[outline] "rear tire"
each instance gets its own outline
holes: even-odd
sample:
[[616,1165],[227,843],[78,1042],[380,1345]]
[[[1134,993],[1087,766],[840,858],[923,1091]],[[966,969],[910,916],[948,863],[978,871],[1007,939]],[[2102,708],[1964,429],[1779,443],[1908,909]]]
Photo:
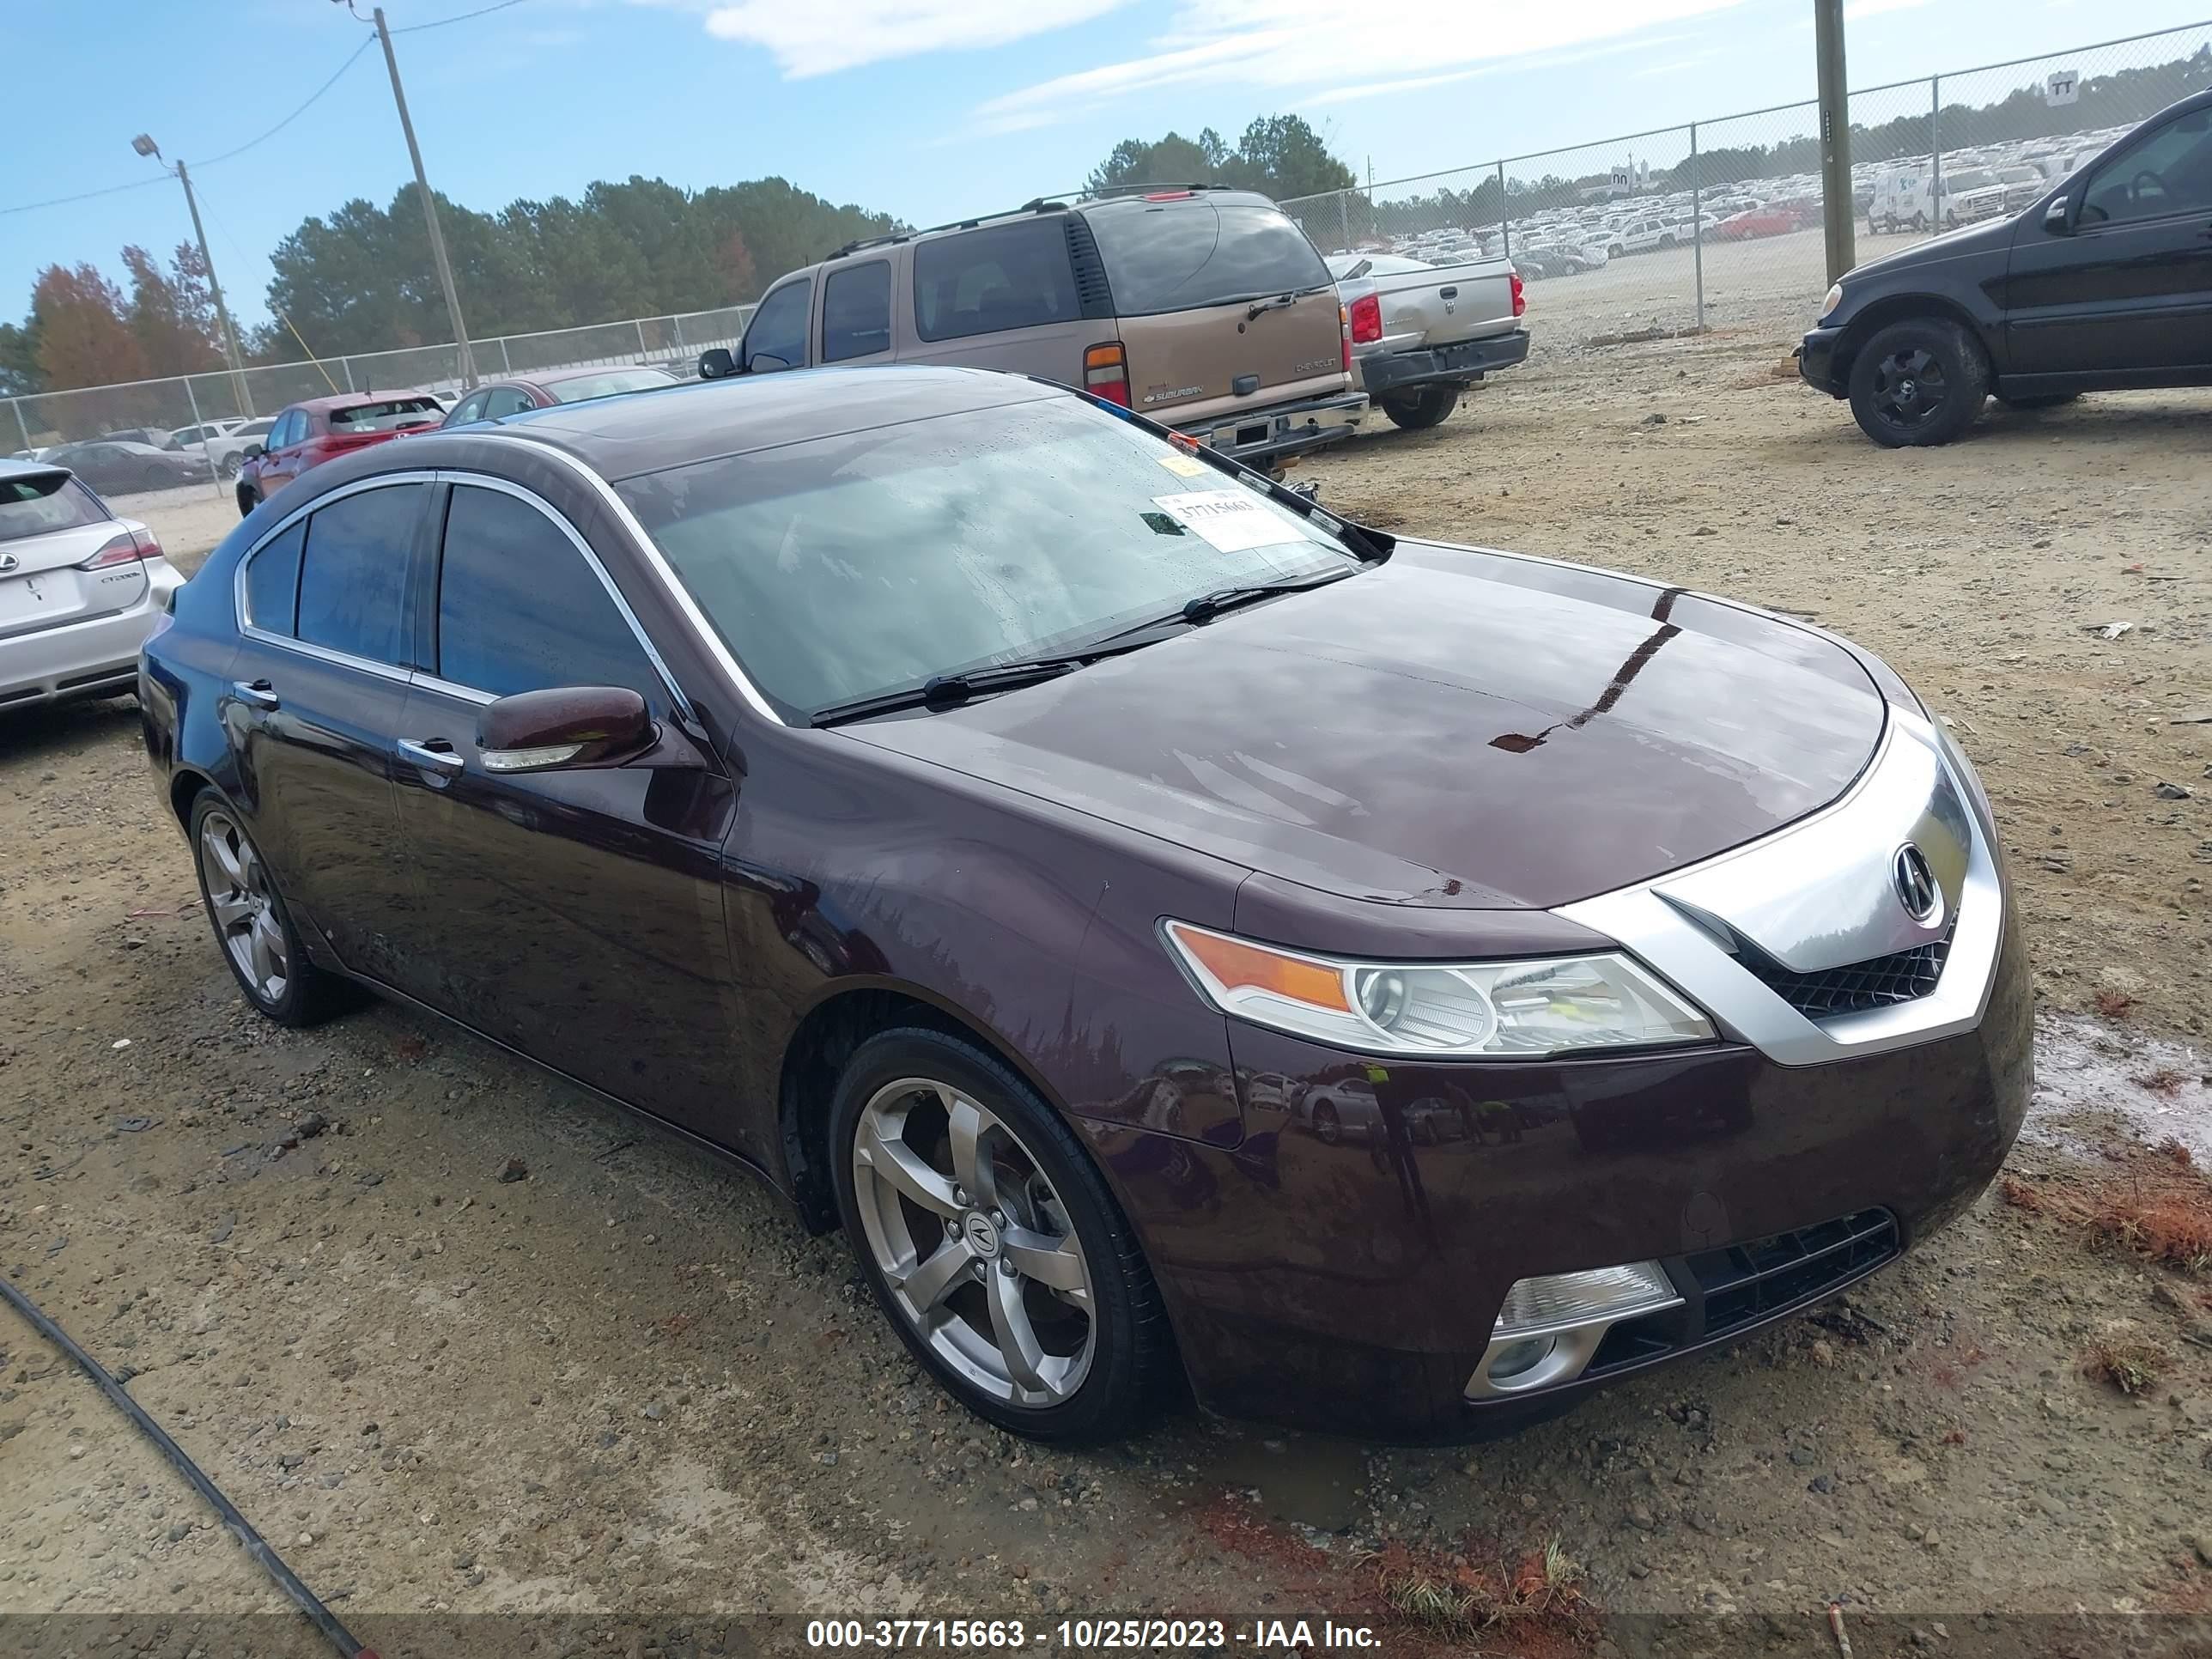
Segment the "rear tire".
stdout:
[[1113,1438],[1129,1430],[1170,1370],[1172,1349],[1160,1297],[1135,1235],[1081,1144],[1057,1115],[1006,1064],[971,1043],[931,1029],[900,1028],[878,1034],[856,1049],[842,1073],[830,1107],[830,1156],[843,1226],[880,1309],[912,1354],[946,1391],[981,1417],[1031,1439],[1066,1443]]
[[203,902],[223,957],[252,1006],[278,1024],[298,1028],[315,1024],[343,1010],[354,999],[351,985],[313,965],[269,870],[234,811],[212,788],[205,788],[195,799],[188,823]]
[[1455,409],[1462,390],[1455,385],[1425,387],[1416,392],[1384,397],[1378,400],[1383,413],[1396,427],[1409,430],[1425,429],[1442,423]]
[[1940,446],[1958,438],[1978,415],[1988,392],[1990,367],[1978,341],[1961,325],[1939,317],[1907,319],[1883,328],[1857,349],[1850,374],[1849,397],[1855,419],[1870,440],[1886,447]]
[[223,457],[217,464],[218,476],[225,480],[234,479],[242,464],[241,458],[234,454]]

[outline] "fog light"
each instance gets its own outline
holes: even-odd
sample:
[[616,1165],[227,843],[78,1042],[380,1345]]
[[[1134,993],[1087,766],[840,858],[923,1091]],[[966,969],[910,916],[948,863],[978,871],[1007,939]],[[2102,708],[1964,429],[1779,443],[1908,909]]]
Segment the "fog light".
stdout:
[[1514,1341],[1495,1350],[1485,1372],[1492,1385],[1506,1384],[1534,1369],[1551,1353],[1555,1345],[1555,1338],[1546,1337]]
[[1612,1322],[1674,1304],[1680,1300],[1658,1261],[1643,1261],[1591,1270],[1528,1278],[1516,1281],[1510,1290],[1497,1320],[1494,1336],[1502,1339],[1526,1333],[1549,1331],[1600,1320]]

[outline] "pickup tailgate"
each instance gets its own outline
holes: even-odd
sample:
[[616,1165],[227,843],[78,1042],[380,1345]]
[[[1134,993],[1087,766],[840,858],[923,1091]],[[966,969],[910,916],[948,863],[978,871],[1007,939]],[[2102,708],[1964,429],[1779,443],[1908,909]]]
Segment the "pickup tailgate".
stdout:
[[1501,258],[1420,271],[1370,275],[1358,281],[1371,283],[1381,306],[1382,337],[1379,343],[1361,345],[1359,350],[1406,351],[1446,345],[1511,331],[1517,325],[1512,303],[1510,262]]

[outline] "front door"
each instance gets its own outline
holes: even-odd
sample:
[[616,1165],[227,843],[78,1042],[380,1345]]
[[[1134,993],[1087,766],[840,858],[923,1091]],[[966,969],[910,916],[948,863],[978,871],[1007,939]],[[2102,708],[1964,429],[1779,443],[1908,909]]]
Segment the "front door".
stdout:
[[389,984],[403,979],[418,892],[404,859],[392,787],[392,742],[404,711],[407,686],[409,579],[432,487],[417,481],[380,484],[332,497],[258,547],[245,564],[243,630],[222,707],[241,768],[240,810],[295,915],[321,933],[347,967]]
[[2197,382],[2212,372],[2212,109],[2204,107],[2145,131],[2069,191],[2080,196],[2064,227],[2053,228],[2032,214],[2023,220],[2014,242],[2007,285],[2008,377],[2031,391],[2038,377],[2052,376],[2048,390],[2064,389],[2064,377],[2080,375],[2109,384],[2157,385]]
[[732,1046],[738,1027],[719,875],[719,852],[733,820],[735,789],[714,760],[695,769],[610,768],[500,775],[483,769],[476,738],[483,709],[494,697],[569,685],[618,685],[638,690],[659,721],[676,718],[675,697],[574,529],[535,496],[487,480],[452,484],[433,589],[422,611],[435,624],[420,654],[395,753],[399,817],[428,908],[413,994],[489,1036],[617,1097],[763,1159],[772,1149],[744,1144],[732,1112]]

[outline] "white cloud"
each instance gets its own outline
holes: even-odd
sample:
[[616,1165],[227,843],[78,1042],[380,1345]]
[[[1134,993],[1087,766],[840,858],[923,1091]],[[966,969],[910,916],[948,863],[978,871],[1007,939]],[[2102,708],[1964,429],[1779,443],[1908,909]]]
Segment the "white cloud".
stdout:
[[1846,0],[1844,14],[1848,22],[1887,13],[1917,9],[1929,3],[1929,0]]
[[994,46],[1092,19],[1128,3],[1128,0],[739,0],[707,9],[706,27],[715,37],[759,46],[771,52],[787,78],[802,78],[932,52]]
[[[984,131],[1006,131],[1046,125],[1137,93],[1190,84],[1240,85],[1280,92],[1299,90],[1307,103],[1328,103],[1449,83],[1502,64],[1729,9],[1742,0],[1551,0],[1551,3],[1476,7],[1456,0],[1178,0],[1176,14],[1146,56],[1079,70],[992,99],[975,112]],[[1858,0],[1874,5],[1915,3],[1917,0]]]

